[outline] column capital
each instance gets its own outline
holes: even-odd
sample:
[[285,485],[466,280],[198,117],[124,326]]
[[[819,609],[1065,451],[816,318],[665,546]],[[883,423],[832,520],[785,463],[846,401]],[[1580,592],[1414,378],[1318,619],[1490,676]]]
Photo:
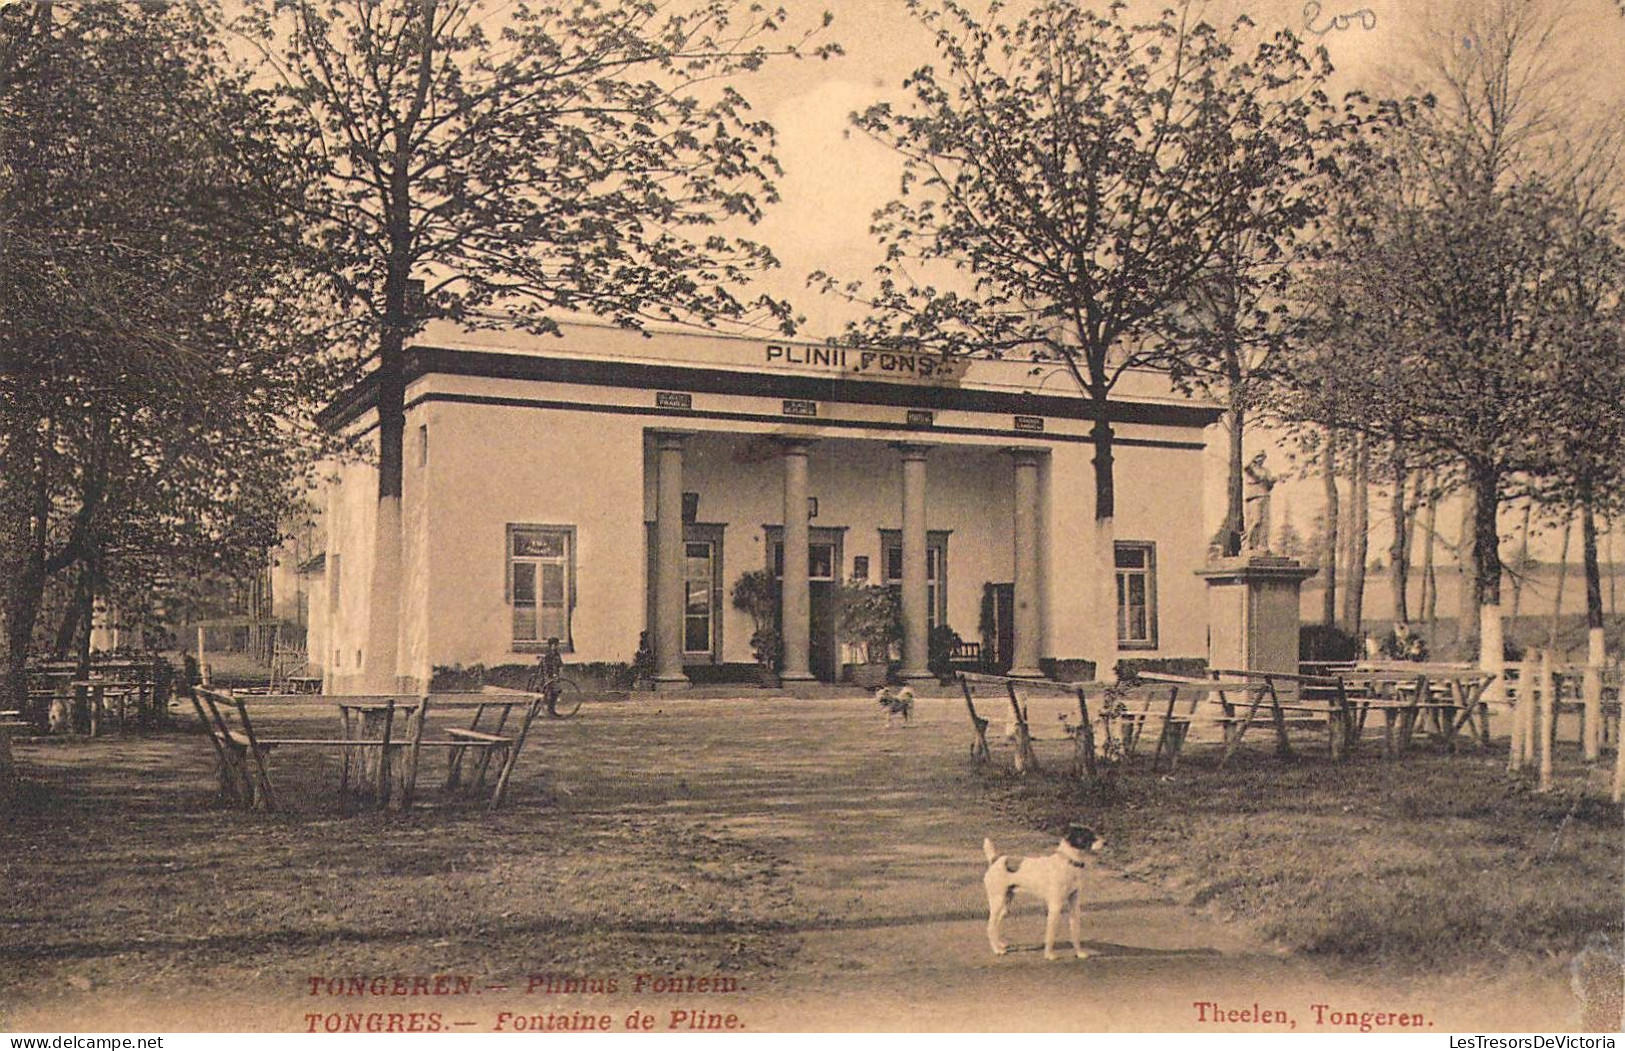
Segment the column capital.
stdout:
[[1017,466],[1036,466],[1047,454],[1047,450],[1038,447],[1020,446],[1007,447],[1004,451],[1011,456]]
[[812,446],[820,440],[816,437],[797,435],[782,435],[771,435],[771,440],[780,447],[782,452],[786,455],[808,455]]
[[650,432],[655,442],[657,449],[668,450],[682,450],[686,440],[693,435],[693,431],[667,430],[654,430]]
[[935,447],[933,443],[927,443],[907,441],[896,441],[889,444],[900,452],[905,461],[917,460],[924,461],[931,449]]

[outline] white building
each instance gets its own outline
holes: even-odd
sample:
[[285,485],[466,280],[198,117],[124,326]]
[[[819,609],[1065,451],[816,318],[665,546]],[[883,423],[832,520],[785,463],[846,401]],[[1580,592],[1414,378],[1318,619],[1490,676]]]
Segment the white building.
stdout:
[[[560,338],[432,325],[409,349],[398,674],[421,683],[439,666],[530,662],[550,635],[562,639],[568,663],[631,662],[646,628],[666,683],[752,678],[751,623],[727,600],[735,579],[751,568],[806,566],[782,585],[786,679],[834,679],[841,669],[832,598],[842,579],[902,582],[905,617],[904,673],[924,672],[926,626],[945,623],[1016,672],[1109,673],[1118,658],[1201,657],[1206,651],[1203,504],[1203,431],[1218,411],[1176,396],[1158,375],[1129,373],[1109,407],[1116,434],[1117,516],[1112,560],[1097,559],[1090,407],[1058,366],[1023,360],[944,361],[937,356],[708,335],[641,334],[599,325],[569,324]],[[355,463],[337,468],[326,499],[325,595],[311,601],[312,632],[331,691],[344,691],[364,669],[376,492],[376,469]],[[328,410],[329,425],[364,432],[376,425],[365,383]]]

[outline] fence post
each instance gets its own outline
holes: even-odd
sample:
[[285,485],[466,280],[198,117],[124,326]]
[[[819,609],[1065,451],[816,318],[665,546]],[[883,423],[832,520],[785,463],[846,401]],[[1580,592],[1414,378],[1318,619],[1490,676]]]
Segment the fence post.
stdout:
[[1539,767],[1538,790],[1543,792],[1552,789],[1552,741],[1556,709],[1551,650],[1545,650],[1541,652],[1539,688],[1539,719],[1537,728]]
[[1518,772],[1523,768],[1525,756],[1524,747],[1524,721],[1533,698],[1534,680],[1533,662],[1526,656],[1518,665],[1518,680],[1516,690],[1506,690],[1505,695],[1512,706],[1509,722],[1510,734],[1508,772]]
[[1625,801],[1625,722],[1622,722],[1620,730],[1616,735],[1616,761],[1613,794],[1613,802],[1617,805]]
[[1521,716],[1522,720],[1523,763],[1525,767],[1536,765],[1538,755],[1536,737],[1538,730],[1538,717],[1541,692],[1538,660],[1530,660],[1529,665],[1530,677],[1528,698],[1529,702]]
[[1589,634],[1587,663],[1582,684],[1583,708],[1583,740],[1584,758],[1587,763],[1598,762],[1601,753],[1602,695],[1602,670],[1605,659],[1605,650],[1602,630],[1592,630]]

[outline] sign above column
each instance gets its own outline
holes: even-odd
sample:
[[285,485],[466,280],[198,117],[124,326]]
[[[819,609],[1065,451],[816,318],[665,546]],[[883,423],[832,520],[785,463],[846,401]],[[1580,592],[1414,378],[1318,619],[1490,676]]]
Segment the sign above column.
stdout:
[[784,343],[769,343],[762,346],[763,363],[769,367],[824,370],[848,378],[872,379],[930,385],[954,385],[962,381],[971,360],[963,356],[948,356],[927,352],[913,352]]

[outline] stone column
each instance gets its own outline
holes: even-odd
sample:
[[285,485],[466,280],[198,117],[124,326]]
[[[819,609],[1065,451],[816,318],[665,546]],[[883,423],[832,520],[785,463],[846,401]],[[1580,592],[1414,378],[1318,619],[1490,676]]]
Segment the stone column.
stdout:
[[788,682],[804,682],[813,680],[809,665],[810,612],[809,557],[808,463],[812,439],[787,438],[780,440],[784,461],[783,569],[781,589],[781,628],[784,654],[781,680]]
[[1043,677],[1039,662],[1042,626],[1039,534],[1039,465],[1041,454],[1037,449],[1011,449],[1014,465],[1014,493],[1013,664],[1009,674],[1013,677]]
[[903,659],[901,676],[906,681],[934,678],[929,669],[929,612],[928,608],[926,502],[928,445],[900,442],[897,447],[902,455],[902,581]]
[[682,635],[684,603],[684,549],[682,511],[684,434],[676,432],[655,432],[655,444],[657,452],[655,593],[654,630],[655,685],[657,690],[679,689],[690,685],[682,665]]

